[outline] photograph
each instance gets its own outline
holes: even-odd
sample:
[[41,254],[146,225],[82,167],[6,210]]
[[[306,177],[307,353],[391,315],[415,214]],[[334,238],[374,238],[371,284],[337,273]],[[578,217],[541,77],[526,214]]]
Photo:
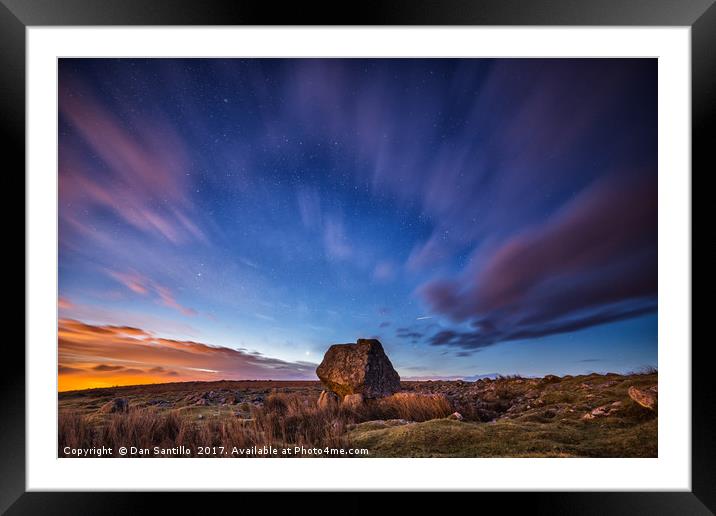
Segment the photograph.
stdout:
[[57,376],[47,370],[47,387],[57,382],[57,458],[658,458],[659,81],[658,58],[369,57],[187,57],[57,58],[57,341],[45,349],[57,357]]

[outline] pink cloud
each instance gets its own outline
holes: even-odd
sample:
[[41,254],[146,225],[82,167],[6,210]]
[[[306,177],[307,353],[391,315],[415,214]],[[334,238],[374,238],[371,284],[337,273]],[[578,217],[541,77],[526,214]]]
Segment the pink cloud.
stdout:
[[608,177],[587,188],[545,222],[506,239],[456,277],[433,280],[419,289],[432,310],[460,322],[471,322],[472,328],[469,332],[440,331],[430,339],[431,344],[479,348],[502,341],[523,339],[567,332],[650,313],[656,310],[657,278],[657,186],[650,176],[638,177],[623,174]]
[[60,199],[63,207],[62,216],[74,228],[86,226],[87,217],[82,215],[93,209],[104,209],[136,229],[148,234],[161,237],[175,244],[207,240],[195,219],[195,210],[188,192],[187,172],[189,163],[184,143],[171,126],[156,119],[137,119],[127,122],[108,111],[85,84],[65,78],[60,87],[60,114],[78,133],[104,166],[99,170],[100,165],[80,159],[77,153],[66,146],[60,146]]
[[373,271],[373,278],[378,281],[386,282],[394,279],[396,274],[396,268],[394,263],[389,261],[383,261],[378,263],[375,267]]
[[197,315],[197,311],[191,308],[185,307],[178,302],[169,288],[158,283],[151,279],[134,272],[123,272],[107,271],[107,274],[131,291],[142,296],[153,296],[160,304],[176,310],[187,316],[192,316]]

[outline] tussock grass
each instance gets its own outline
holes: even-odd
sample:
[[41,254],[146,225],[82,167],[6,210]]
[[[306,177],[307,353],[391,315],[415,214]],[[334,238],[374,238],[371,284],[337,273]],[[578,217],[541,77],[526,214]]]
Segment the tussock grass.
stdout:
[[296,393],[275,393],[268,396],[263,407],[241,406],[250,410],[250,419],[227,415],[228,410],[215,407],[182,407],[176,410],[162,410],[151,407],[133,407],[126,413],[109,414],[99,418],[96,414],[82,414],[74,410],[60,412],[58,444],[61,457],[65,446],[76,448],[100,446],[112,447],[116,457],[120,446],[135,446],[143,448],[184,446],[192,450],[205,446],[242,447],[260,446],[291,447],[297,446],[342,448],[347,446],[347,426],[356,422],[379,419],[402,419],[421,421],[444,417],[452,413],[452,408],[445,396],[402,393],[379,400],[369,401],[355,411],[337,405],[319,409],[314,398]]
[[[651,371],[628,376],[593,374],[544,379],[510,377],[474,382],[403,382],[403,392],[377,400],[368,400],[353,410],[336,404],[318,408],[317,401],[321,386],[310,382],[295,385],[281,382],[220,382],[209,384],[171,384],[163,392],[159,386],[151,386],[145,391],[137,387],[60,393],[58,445],[61,457],[65,446],[75,448],[112,447],[116,457],[120,446],[173,448],[183,446],[194,452],[205,446],[249,448],[255,446],[322,448],[368,448],[371,456],[405,457],[654,457],[657,453],[657,412],[645,409],[629,398],[628,387],[650,389],[658,383],[657,373]],[[120,395],[130,400],[127,413],[102,413],[98,408]],[[218,384],[234,397],[223,403],[224,391],[208,404],[195,404],[198,398],[211,391],[218,391]],[[600,407],[606,407],[610,414],[591,417],[589,413]],[[464,422],[446,419],[454,410],[462,413]]]
[[424,394],[405,392],[400,392],[388,397],[366,403],[358,413],[360,421],[394,419],[403,419],[413,421],[425,421],[438,418],[443,418],[454,412],[452,405],[444,395],[438,394]]
[[112,447],[114,456],[119,456],[118,448],[122,446],[136,446],[142,448],[186,446],[195,456],[197,448],[209,446],[221,446],[230,451],[232,447],[268,446],[287,447],[300,446],[345,448],[346,421],[345,414],[337,409],[323,410],[296,395],[277,394],[269,397],[265,406],[260,408],[251,407],[251,419],[231,417],[210,407],[202,410],[161,410],[145,407],[131,409],[126,413],[109,414],[101,422],[92,414],[83,415],[75,411],[60,412],[58,442],[60,456],[65,456],[63,449],[67,446],[75,448],[103,447]]

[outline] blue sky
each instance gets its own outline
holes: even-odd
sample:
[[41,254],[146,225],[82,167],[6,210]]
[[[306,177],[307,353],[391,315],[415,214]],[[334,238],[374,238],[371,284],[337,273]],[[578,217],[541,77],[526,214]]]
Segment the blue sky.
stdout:
[[[630,370],[657,365],[656,278],[657,64],[650,59],[355,59],[166,60],[162,59],[61,59],[59,87],[59,275],[61,319],[83,323],[83,331],[60,341],[61,361],[71,374],[96,375],[97,363],[133,372],[135,381],[167,361],[178,378],[309,377],[329,345],[378,336],[402,377],[455,376],[491,373],[553,374]],[[233,350],[236,359],[224,367],[218,358],[199,372],[162,354],[136,365],[98,337],[110,326],[132,327],[155,339],[206,345],[206,349]],[[265,369],[245,369],[242,357],[266,357]],[[99,338],[90,351],[77,343]]]

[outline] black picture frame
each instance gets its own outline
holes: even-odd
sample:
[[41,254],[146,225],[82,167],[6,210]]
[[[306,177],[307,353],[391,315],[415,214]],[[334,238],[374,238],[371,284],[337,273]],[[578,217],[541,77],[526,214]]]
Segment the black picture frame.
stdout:
[[[32,26],[95,25],[464,25],[691,26],[692,118],[692,183],[696,169],[703,175],[716,168],[710,135],[715,133],[713,115],[716,101],[716,0],[444,0],[438,3],[427,0],[399,0],[353,4],[289,3],[279,6],[259,1],[185,0],[0,0],[0,101],[5,163],[10,156],[17,165],[6,169],[6,178],[25,165],[25,29]],[[486,502],[497,502],[502,511],[528,505],[535,512],[594,514],[707,514],[716,513],[716,456],[712,436],[716,434],[711,363],[707,358],[707,343],[694,341],[692,348],[692,490],[688,492],[630,492],[471,494],[482,498],[476,508],[484,508]],[[138,513],[146,508],[147,496],[159,497],[165,508],[176,507],[182,512],[204,512],[206,499],[195,494],[177,493],[170,494],[25,492],[25,367],[24,350],[14,345],[13,368],[6,368],[0,376],[0,396],[3,412],[0,427],[0,511],[10,514],[53,514]],[[358,512],[373,505],[361,494],[346,494],[340,505]],[[242,493],[242,506],[262,505],[259,495]],[[312,495],[294,493],[292,506],[315,506],[305,498]],[[212,505],[231,495],[212,493]],[[462,503],[462,494],[450,502]],[[385,509],[392,510],[391,503],[383,502]]]

